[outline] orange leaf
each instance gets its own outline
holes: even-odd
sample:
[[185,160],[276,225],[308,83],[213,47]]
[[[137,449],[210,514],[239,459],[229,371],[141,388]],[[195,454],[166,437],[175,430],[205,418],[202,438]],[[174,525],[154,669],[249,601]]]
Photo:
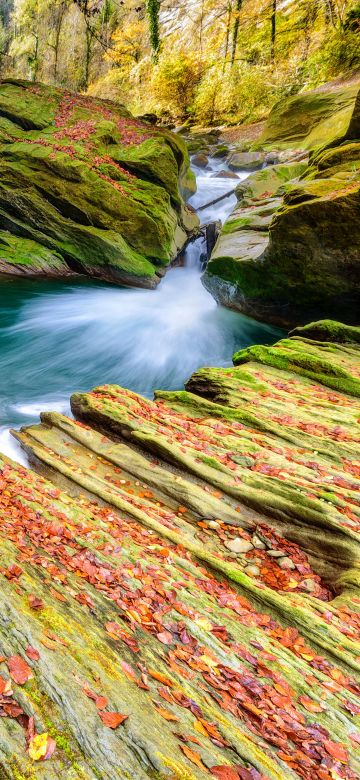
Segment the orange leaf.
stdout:
[[157,670],[148,669],[147,672],[149,676],[158,681],[169,687],[173,687],[173,682],[165,675],[161,673],[156,671]]
[[239,780],[239,775],[237,771],[230,766],[213,766],[210,770],[211,774],[212,774],[219,780]]
[[161,643],[166,645],[170,645],[173,643],[173,639],[172,634],[168,631],[164,631],[162,632],[161,632],[156,635],[158,639]]
[[186,757],[204,771],[208,771],[204,764],[203,763],[199,754],[195,751],[185,745],[181,745],[180,747]]
[[126,720],[129,716],[116,712],[109,712],[99,711],[98,713],[104,724],[107,728],[115,729]]
[[17,655],[9,657],[7,662],[10,675],[16,684],[22,685],[26,683],[26,682],[33,677],[32,669],[20,656]]
[[315,701],[306,696],[299,696],[299,701],[309,712],[318,713],[323,711],[324,707],[319,704]]
[[95,699],[95,706],[96,706],[98,710],[104,710],[108,703],[108,701],[107,697],[103,696],[97,696]]
[[165,708],[161,707],[162,706],[155,705],[156,710],[162,717],[168,721],[178,722],[176,721],[180,720],[172,713]]
[[348,755],[346,750],[343,745],[334,742],[330,740],[325,740],[323,744],[327,752],[334,758],[339,761],[343,763],[347,763],[348,759]]

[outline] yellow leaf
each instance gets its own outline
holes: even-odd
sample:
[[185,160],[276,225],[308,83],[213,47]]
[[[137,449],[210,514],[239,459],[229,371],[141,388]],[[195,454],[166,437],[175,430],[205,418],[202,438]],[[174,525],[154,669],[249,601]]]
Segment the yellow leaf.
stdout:
[[44,758],[47,752],[48,744],[48,733],[37,734],[30,742],[29,747],[29,754],[32,760],[36,761],[40,760]]
[[202,724],[199,720],[195,720],[194,725],[194,729],[199,733],[207,737],[208,737],[208,733]]
[[212,628],[212,624],[208,619],[204,617],[200,617],[195,620],[196,625],[205,630],[210,631]]

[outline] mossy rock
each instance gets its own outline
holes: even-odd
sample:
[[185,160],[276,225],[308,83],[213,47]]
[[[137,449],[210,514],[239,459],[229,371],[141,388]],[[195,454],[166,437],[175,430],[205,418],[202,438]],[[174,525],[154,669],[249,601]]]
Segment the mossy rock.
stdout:
[[335,85],[330,84],[328,91],[325,86],[320,89],[303,93],[283,99],[275,105],[270,114],[260,141],[265,148],[294,148],[313,149],[330,143],[344,135],[349,127],[359,89],[359,82],[349,86]]
[[323,342],[333,342],[341,344],[352,343],[360,344],[360,328],[355,326],[351,326],[332,320],[322,320],[310,323],[302,327],[298,327],[289,333],[290,336],[296,336]]
[[[275,165],[254,174],[237,186],[238,205],[224,226],[202,280],[218,302],[256,318],[286,327],[301,324],[313,319],[336,317],[351,325],[357,324],[360,304],[360,143],[347,137],[345,132],[338,145],[333,143],[311,154],[309,167],[303,162],[286,165]],[[269,235],[265,243],[266,230]]]
[[[359,330],[336,322],[317,322],[269,347],[259,345],[238,351],[230,368],[200,368],[181,392],[157,392],[152,400],[112,384],[72,395],[74,419],[55,412],[43,412],[40,423],[13,433],[31,460],[30,470],[0,455],[0,681],[4,690],[0,723],[0,776],[10,780],[195,780],[234,774],[278,780],[302,780],[324,774],[354,778],[360,775],[360,758],[353,746],[359,707],[359,473],[357,466],[359,431]],[[33,759],[32,728],[53,748],[42,762]],[[279,750],[286,734],[286,752]]]
[[307,166],[307,162],[295,162],[293,163],[273,165],[262,169],[253,173],[238,185],[236,189],[236,194],[240,205],[249,200],[257,200],[266,197],[272,197],[276,195],[278,191],[286,182],[299,178],[306,170]]
[[[182,197],[195,191],[186,146],[180,137],[135,120],[123,107],[113,103],[70,93],[56,88],[20,81],[9,80],[2,83],[0,99],[0,187],[2,196],[0,229],[33,242],[26,264],[26,275],[37,274],[39,264],[46,274],[45,248],[61,259],[65,274],[77,272],[123,284],[152,287],[159,281],[157,266],[166,266],[176,255],[197,222],[196,217],[187,210]],[[11,263],[2,269],[10,273],[16,263],[16,253],[12,253]],[[61,276],[61,264],[56,260],[57,274]],[[19,264],[25,273],[24,263],[19,253]],[[37,261],[35,245],[39,245]],[[48,256],[49,269],[53,262]]]

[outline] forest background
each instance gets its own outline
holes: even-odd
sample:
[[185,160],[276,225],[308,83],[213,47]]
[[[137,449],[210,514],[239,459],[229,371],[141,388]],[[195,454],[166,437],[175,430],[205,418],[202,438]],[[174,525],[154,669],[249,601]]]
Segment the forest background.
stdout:
[[154,113],[165,121],[211,124],[247,122],[261,119],[279,98],[315,87],[360,67],[360,3],[345,0],[158,0],[0,0],[0,75],[43,82],[125,103],[135,114]]

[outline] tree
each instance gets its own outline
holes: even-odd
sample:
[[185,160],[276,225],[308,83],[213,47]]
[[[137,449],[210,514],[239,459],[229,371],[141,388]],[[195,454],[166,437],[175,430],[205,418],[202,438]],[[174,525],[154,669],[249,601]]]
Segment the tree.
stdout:
[[242,0],[236,0],[235,11],[235,17],[233,31],[232,45],[231,62],[231,66],[233,66],[235,59],[238,40],[239,27],[240,23],[240,13],[242,6]]
[[22,74],[34,81],[36,80],[39,66],[40,16],[38,4],[38,0],[21,0],[15,5],[12,17],[12,22],[14,29],[14,36],[9,49],[9,54],[16,59],[20,60],[20,68],[23,61],[25,72]]
[[277,0],[272,0],[271,24],[271,61],[274,62],[275,58],[275,52],[276,32],[276,18],[277,4]]
[[50,32],[48,43],[49,47],[53,49],[54,55],[54,81],[57,82],[60,38],[64,17],[69,5],[69,0],[55,0],[52,5],[51,12],[51,17],[53,21],[53,27]]
[[155,63],[159,60],[158,59],[160,48],[160,23],[159,19],[160,5],[161,0],[147,0],[146,5],[147,12],[149,23],[150,43],[153,54],[153,59]]

